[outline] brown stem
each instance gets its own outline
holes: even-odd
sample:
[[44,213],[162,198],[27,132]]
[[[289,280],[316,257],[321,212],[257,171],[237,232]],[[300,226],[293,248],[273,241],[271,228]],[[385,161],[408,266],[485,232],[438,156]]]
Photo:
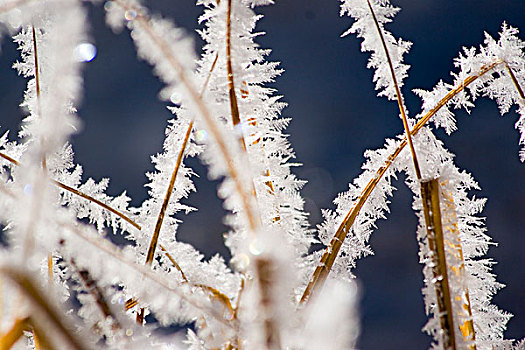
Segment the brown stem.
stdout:
[[18,318],[20,319],[16,319],[11,328],[4,334],[0,338],[0,350],[7,350],[11,349],[22,336],[24,331],[30,331],[29,318],[22,318],[24,319]]
[[[34,65],[35,73],[34,72],[35,79],[36,89],[37,111],[38,118],[42,118],[41,97],[40,72],[40,68],[38,56],[38,49],[36,31],[34,26],[32,26],[32,37],[33,47]],[[44,153],[42,156],[42,167],[45,171],[47,168],[47,161],[46,156]],[[41,142],[45,142],[42,139]]]
[[522,100],[522,104],[523,103],[525,102],[525,95],[513,71],[509,65],[505,62],[505,65],[508,72]]
[[170,253],[166,250],[162,244],[158,244],[161,249],[166,255],[170,261],[178,271],[179,271],[184,282],[188,283],[188,280],[185,275],[179,264],[177,263]]
[[115,209],[96,199],[86,194],[67,185],[62,183],[55,180],[52,180],[57,186],[63,189],[75,194],[92,202],[98,205],[114,214],[118,216],[136,228],[140,230],[141,226],[131,219],[122,213]]
[[121,327],[117,319],[113,314],[105,297],[101,288],[97,285],[96,281],[92,277],[88,270],[84,269],[80,269],[76,264],[74,259],[70,259],[70,264],[79,277],[82,283],[84,288],[93,298],[97,306],[105,319],[111,316],[112,322],[112,329],[120,329]]
[[442,333],[441,333],[444,349],[456,350],[455,328],[454,324],[452,302],[452,297],[450,289],[442,223],[439,193],[439,184],[437,179],[421,182],[421,196],[425,223],[427,234],[427,240],[430,258],[430,265],[432,270],[433,278],[429,283],[434,285],[436,295],[437,307],[437,313],[440,323]]
[[[227,0],[227,7],[226,30],[226,55],[227,71],[228,85],[230,105],[232,121],[234,128],[240,123],[240,116],[236,94],[235,90],[233,69],[232,65],[231,52],[231,22],[232,4],[232,0]],[[240,135],[241,145],[245,151],[246,150],[246,146],[243,134],[242,135],[242,129],[239,131]]]
[[265,348],[269,350],[280,350],[281,348],[280,333],[274,317],[275,313],[275,302],[273,293],[273,287],[275,284],[275,275],[276,271],[274,263],[272,260],[265,258],[258,258],[255,262],[259,287],[261,295],[260,298],[261,308],[263,315],[263,330],[264,334]]
[[[449,256],[455,260],[450,261],[451,269],[451,275],[456,277],[456,280],[466,281],[465,270],[465,263],[458,224],[455,205],[452,191],[447,189],[448,179],[440,183],[440,192],[442,208],[441,207],[442,219],[442,225],[445,232],[446,232],[447,246],[450,251]],[[460,295],[455,298],[458,306],[456,313],[458,316],[459,330],[463,336],[463,340],[470,350],[476,350],[476,335],[473,322],[469,290],[466,284],[462,283],[460,286]]]
[[155,250],[157,245],[159,236],[163,221],[175,183],[178,172],[183,160],[184,154],[191,132],[193,128],[193,121],[191,121],[186,132],[182,145],[177,158],[175,167],[172,173],[170,181],[162,206],[158,216],[156,224],[153,235],[151,239],[146,258],[146,264],[151,265],[155,254]]
[[[304,292],[300,302],[304,303],[314,290],[321,289],[335,261],[343,242],[345,239],[357,216],[372,192],[390,166],[407,144],[406,137],[401,142],[393,153],[389,155],[385,161],[384,165],[377,170],[374,177],[369,181],[341,223],[329,245],[325,251]],[[478,74],[475,74],[468,77],[458,86],[445,95],[436,105],[419,120],[410,132],[412,136],[416,135],[427,122],[444,106],[453,98],[473,82],[503,62],[501,59],[482,66]]]
[[396,92],[397,100],[399,109],[402,116],[402,119],[405,132],[405,136],[408,141],[409,148],[410,148],[414,165],[416,176],[419,181],[421,181],[422,177],[416,153],[415,148],[413,144],[412,139],[409,128],[407,117],[405,111],[401,93],[398,85],[396,76],[392,61],[384,37],[383,33],[376,17],[375,13],[369,0],[367,0],[368,5],[372,15],[375,25],[380,37],[382,45],[384,49],[387,60]]

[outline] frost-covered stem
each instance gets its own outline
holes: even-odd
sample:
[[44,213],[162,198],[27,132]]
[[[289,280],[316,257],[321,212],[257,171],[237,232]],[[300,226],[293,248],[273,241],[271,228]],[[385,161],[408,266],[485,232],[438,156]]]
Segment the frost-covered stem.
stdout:
[[82,284],[84,289],[92,296],[98,308],[104,317],[106,319],[111,317],[113,330],[122,328],[117,319],[113,314],[105,297],[101,288],[97,285],[96,281],[92,277],[88,270],[79,268],[76,264],[74,259],[71,259],[69,262],[72,267],[74,271],[78,276]]
[[154,231],[147,253],[145,265],[151,265],[152,261],[153,261],[158,240],[164,217],[174,188],[176,178],[183,159],[185,150],[192,130],[194,122],[191,121],[186,132],[185,137],[178,155],[174,169],[172,173],[169,185],[161,208],[157,219],[156,224]]
[[372,15],[376,28],[380,37],[383,48],[384,49],[388,64],[395,89],[398,105],[401,114],[406,137],[411,153],[414,165],[416,176],[419,181],[423,180],[422,179],[421,172],[414,145],[413,144],[411,135],[406,114],[402,97],[399,87],[390,55],[382,32],[374,11],[370,2],[370,0],[367,0],[368,6]]
[[[3,266],[5,267],[0,267],[0,273],[8,278],[15,283],[27,298],[31,300],[32,304],[38,311],[40,319],[35,320],[36,322],[33,326],[39,327],[40,324],[52,325],[64,338],[68,344],[68,348],[78,350],[88,349],[77,336],[67,328],[49,302],[37,288],[32,278],[26,273],[26,272]],[[38,332],[37,333],[45,335],[44,333]]]
[[[217,320],[228,327],[233,328],[233,326],[228,322],[226,322],[222,316],[217,314],[214,310],[201,305],[196,301],[190,298],[182,292],[170,284],[160,278],[159,275],[155,274],[150,270],[145,269],[140,265],[127,259],[120,255],[116,254],[105,246],[95,239],[84,234],[78,227],[68,223],[59,223],[59,225],[65,228],[85,242],[110,256],[114,259],[134,270],[135,272],[154,283],[160,287],[176,295],[203,312]],[[136,300],[132,299],[128,301],[131,309],[136,304]],[[128,309],[128,304],[125,308]]]
[[184,281],[184,282],[188,282],[188,280],[179,264],[175,261],[171,254],[166,250],[162,244],[158,244],[161,249],[166,255],[170,261],[174,266],[181,274],[181,276]]
[[[375,175],[369,182],[363,190],[358,198],[341,223],[329,245],[322,256],[303,294],[300,302],[303,303],[307,300],[314,290],[321,289],[335,261],[343,242],[345,239],[357,216],[375,187],[391,165],[407,144],[406,136],[400,143],[394,152],[387,157],[383,166],[378,169]],[[428,121],[443,107],[458,94],[462,92],[465,88],[482,76],[504,62],[499,59],[491,63],[482,66],[479,72],[468,77],[458,86],[449,92],[428,112],[419,120],[410,132],[411,136],[415,136]]]
[[48,253],[47,262],[48,281],[48,285],[51,290],[53,287],[53,256],[52,252],[50,252]]
[[430,282],[434,287],[436,295],[437,305],[442,333],[442,340],[445,349],[456,350],[455,329],[450,288],[449,284],[448,271],[444,242],[443,228],[441,218],[441,213],[439,193],[439,184],[437,179],[432,180],[421,182],[421,196],[426,227],[431,269],[433,274],[433,278]]
[[[444,190],[446,182],[442,182],[441,193],[442,199],[441,203],[443,204],[442,215],[442,225],[451,235],[453,240],[452,244],[454,248],[454,255],[459,262],[458,266],[452,266],[452,271],[457,275],[461,276],[461,278],[466,279],[465,272],[465,263],[461,241],[459,234],[458,222],[456,213],[456,209],[452,192]],[[471,308],[470,294],[467,286],[465,284],[459,296],[461,300],[461,308],[458,313],[464,317],[459,320],[459,328],[463,336],[464,341],[470,344],[469,346],[470,350],[476,350],[476,335],[473,322],[472,307]]]
[[[124,214],[119,211],[96,199],[91,196],[69,186],[56,180],[51,181],[57,186],[76,195],[88,200],[98,205],[114,214],[118,216],[139,230],[141,230],[141,226]],[[19,165],[19,162],[11,157],[1,152],[0,151],[0,156],[15,165]]]
[[153,43],[159,48],[173,69],[177,72],[179,80],[186,88],[190,98],[196,105],[199,112],[203,118],[210,132],[214,137],[221,153],[225,160],[229,175],[235,183],[235,187],[241,199],[246,215],[250,230],[253,233],[257,232],[258,224],[257,218],[250,203],[250,198],[253,194],[245,190],[234,165],[233,158],[225,143],[208,108],[186,74],[185,70],[176,57],[172,54],[168,44],[163,38],[158,36],[151,27],[146,17],[139,12],[138,9],[131,7],[121,0],[115,0],[123,9],[136,11],[137,14],[136,21],[148,35]]
[[505,65],[508,72],[522,100],[522,105],[525,104],[525,95],[513,71],[509,65],[505,62]]
[[80,191],[58,181],[54,180],[53,179],[53,183],[59,187],[72,193],[88,200],[100,206],[114,214],[118,216],[139,230],[141,229],[141,226],[124,214],[102,202]]
[[[235,90],[233,69],[232,65],[231,52],[231,24],[232,4],[232,0],[227,0],[226,36],[226,60],[227,68],[228,86],[230,103],[231,115],[234,128],[240,123],[240,116],[236,94]],[[241,131],[240,135],[241,145],[245,151],[246,147],[244,137]]]
[[[179,152],[177,159],[163,203],[160,211],[158,217],[152,238],[147,253],[146,264],[151,264],[155,255],[155,251],[163,221],[175,183],[176,178],[183,159],[185,150],[195,121],[192,119],[188,126],[183,143]],[[218,59],[218,54],[217,54],[212,65],[200,92],[200,96],[202,97],[208,85],[212,73]],[[164,248],[160,247],[167,254],[169,259],[175,264],[178,269],[182,272],[178,266]]]
[[265,348],[271,350],[277,350],[281,349],[280,340],[279,328],[276,324],[274,318],[274,311],[272,310],[275,303],[272,293],[272,286],[275,282],[275,263],[273,260],[265,258],[258,258],[255,262],[260,293],[261,292],[260,301],[263,318],[264,338]]
[[[36,31],[34,26],[32,26],[32,37],[33,47],[34,67],[35,72],[34,74],[35,78],[36,92],[37,112],[38,118],[42,118],[41,98],[40,75],[40,68],[38,56],[38,47],[37,40]],[[42,156],[42,167],[44,170],[47,169],[47,163],[46,156],[44,153]]]

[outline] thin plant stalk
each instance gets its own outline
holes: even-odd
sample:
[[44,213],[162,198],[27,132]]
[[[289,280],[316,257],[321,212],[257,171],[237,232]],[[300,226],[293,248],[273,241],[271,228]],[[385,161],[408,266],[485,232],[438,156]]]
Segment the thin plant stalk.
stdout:
[[453,315],[452,300],[448,275],[448,269],[446,260],[445,245],[441,218],[441,214],[439,194],[439,184],[437,180],[423,181],[420,168],[418,162],[415,148],[413,144],[405,111],[400,91],[391,58],[381,29],[372,6],[369,0],[367,0],[368,5],[381,40],[382,45],[384,49],[396,93],[399,109],[401,114],[406,137],[412,156],[416,177],[420,185],[420,192],[427,237],[428,246],[433,258],[431,264],[434,277],[432,281],[435,290],[442,334],[442,338],[445,349],[456,350],[455,328]]
[[[152,263],[154,256],[163,221],[175,183],[178,172],[183,160],[186,147],[193,128],[194,123],[193,119],[189,124],[177,158],[175,166],[171,176],[169,185],[160,211],[157,219],[156,224],[148,250],[146,260],[147,265]],[[201,98],[207,87],[210,78],[218,59],[218,54],[217,54],[212,65],[201,90],[200,94]]]
[[105,319],[111,318],[112,324],[112,329],[120,329],[121,327],[116,317],[111,310],[101,288],[97,285],[96,281],[92,278],[90,272],[84,269],[80,269],[75,262],[73,258],[69,262],[72,267],[74,271],[78,276],[85,290],[91,295],[95,302],[99,310]]
[[22,336],[24,331],[30,330],[29,322],[29,318],[17,318],[11,327],[6,333],[1,336],[0,341],[0,350],[6,350],[11,349]]
[[508,72],[522,100],[522,106],[525,102],[525,95],[522,88],[519,83],[511,67],[505,62],[505,65]]
[[[231,22],[232,4],[232,0],[227,0],[227,7],[226,30],[226,64],[227,68],[228,88],[232,121],[234,128],[240,123],[240,115],[239,111],[237,98],[235,90],[234,77],[231,55]],[[241,146],[246,150],[246,142],[245,144],[244,136],[241,130],[240,135]]]

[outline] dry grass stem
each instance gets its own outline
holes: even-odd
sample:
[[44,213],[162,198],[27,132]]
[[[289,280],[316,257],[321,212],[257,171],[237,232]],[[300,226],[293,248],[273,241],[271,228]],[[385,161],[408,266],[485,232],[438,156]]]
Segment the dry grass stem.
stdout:
[[513,83],[517,90],[522,100],[522,105],[524,105],[525,101],[525,95],[511,67],[505,62],[505,65],[508,72],[513,82]]
[[[232,0],[227,0],[227,7],[226,30],[226,61],[227,67],[228,89],[232,121],[234,127],[240,124],[240,115],[239,111],[237,98],[235,90],[234,77],[231,55],[231,22],[232,4]],[[246,149],[246,145],[242,131],[242,127],[239,132],[241,145],[245,151]]]
[[95,280],[91,276],[88,270],[84,269],[80,269],[75,263],[74,259],[72,259],[69,261],[74,271],[78,276],[85,290],[91,295],[104,318],[105,319],[111,317],[113,329],[120,329],[121,327],[116,317],[111,310],[102,290],[97,284]]
[[29,323],[29,318],[17,318],[10,329],[4,334],[0,338],[0,350],[6,350],[11,349],[22,336],[24,331],[30,331],[31,329]]
[[275,266],[273,260],[262,258],[258,258],[255,262],[260,293],[261,293],[260,299],[263,322],[263,332],[265,345],[268,350],[281,350],[281,345],[279,328],[274,319],[275,312],[272,310],[275,306],[275,300],[271,289],[275,279]]
[[150,243],[147,253],[146,259],[145,263],[151,265],[154,258],[155,252],[163,221],[175,183],[178,172],[183,160],[184,154],[193,126],[193,121],[190,123],[186,132],[185,137],[178,155],[174,169],[172,173],[170,181],[162,206],[157,219],[155,228]]
[[432,269],[433,279],[429,282],[434,285],[436,296],[437,306],[442,334],[442,338],[444,349],[457,350],[455,335],[454,314],[452,306],[452,297],[450,289],[444,239],[440,205],[439,188],[438,179],[421,182],[421,190],[423,210],[426,227],[430,261],[430,265]]
[[[150,264],[153,260],[158,239],[162,225],[163,219],[169,203],[169,200],[173,191],[176,178],[183,159],[185,150],[194,124],[193,119],[188,126],[183,143],[179,152],[176,162],[164,200],[164,201],[158,216],[155,228],[147,253],[146,264]],[[202,97],[208,85],[210,78],[218,59],[218,53],[216,55],[199,95]]]
[[[445,235],[445,242],[448,248],[449,254],[454,260],[450,265],[450,274],[464,281],[465,277],[465,264],[462,246],[459,234],[458,219],[456,213],[456,208],[452,191],[447,190],[448,181],[444,181],[440,183],[441,190],[440,196],[442,220],[442,224]],[[463,340],[468,344],[470,350],[476,350],[476,343],[475,345],[476,336],[472,316],[472,310],[470,300],[470,295],[468,289],[463,283],[454,297],[455,301],[460,301],[460,307],[454,312],[458,317],[458,323],[459,329],[463,336]]]

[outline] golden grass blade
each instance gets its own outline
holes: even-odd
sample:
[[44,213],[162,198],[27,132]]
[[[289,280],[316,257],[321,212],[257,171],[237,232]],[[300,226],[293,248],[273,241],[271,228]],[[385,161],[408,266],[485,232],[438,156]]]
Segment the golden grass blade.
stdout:
[[381,28],[376,17],[375,13],[369,0],[367,0],[368,5],[374,21],[377,30],[379,34],[382,45],[384,49],[394,85],[396,93],[398,105],[401,114],[406,137],[411,152],[417,179],[421,181],[422,177],[414,145],[413,144],[411,135],[403,102],[402,97],[397,80],[389,51],[388,50]]
[[505,65],[508,72],[522,100],[522,104],[525,103],[525,95],[513,71],[509,65],[505,62]]
[[[234,128],[240,123],[240,115],[239,111],[237,98],[235,90],[234,78],[231,55],[231,22],[232,4],[232,0],[227,0],[227,8],[226,31],[226,60],[227,66],[228,88],[232,121]],[[245,151],[246,147],[244,136],[240,131],[240,137],[241,145]]]
[[155,252],[163,221],[175,183],[178,172],[183,160],[184,154],[191,132],[193,128],[193,121],[191,121],[186,132],[184,140],[178,155],[175,167],[172,173],[170,181],[162,206],[157,219],[156,224],[153,235],[151,239],[150,244],[148,249],[145,263],[151,265],[154,258]]
[[124,214],[104,203],[80,191],[60,182],[53,180],[54,183],[59,187],[81,197],[90,201],[98,205],[114,214],[118,216],[136,228],[140,230],[141,226]]
[[[0,267],[0,273],[7,277],[15,283],[23,293],[32,303],[38,313],[38,314],[34,316],[32,324],[35,327],[39,329],[48,329],[50,325],[61,335],[68,344],[68,349],[83,350],[88,348],[71,330],[69,330],[66,326],[57,312],[51,305],[42,292],[38,290],[32,278],[26,273],[21,270],[8,267]],[[45,334],[45,332],[37,332],[40,334]]]
[[185,275],[179,264],[177,263],[170,253],[166,250],[162,244],[159,245],[161,249],[166,255],[170,261],[181,274],[181,276],[184,281],[184,282],[188,282],[188,280]]
[[[390,166],[407,144],[406,136],[393,153],[388,156],[383,166],[378,169],[375,175],[366,186],[358,198],[341,223],[329,245],[326,249],[303,294],[300,303],[304,303],[307,300],[314,290],[321,288],[329,273],[344,241],[357,216],[370,195]],[[466,78],[461,84],[448,93],[428,112],[418,121],[410,133],[412,136],[416,135],[427,122],[444,106],[453,98],[473,82],[503,62],[502,60],[497,60],[481,67],[479,72]]]
[[48,267],[48,285],[50,289],[52,289],[54,284],[53,271],[53,254],[50,252],[49,251],[47,260],[48,264],[47,269]]
[[6,350],[11,349],[22,336],[24,331],[30,330],[29,322],[29,318],[20,318],[15,320],[15,321],[11,328],[4,334],[0,338],[0,350]]
[[[40,68],[38,56],[38,49],[36,31],[34,26],[32,26],[32,39],[33,45],[34,67],[35,71],[34,75],[35,79],[36,89],[37,113],[39,118],[42,118],[41,97],[40,71]],[[45,171],[47,168],[47,161],[46,156],[44,153],[42,156],[42,167]]]
[[442,219],[442,224],[445,236],[445,242],[449,252],[448,256],[453,258],[450,268],[450,275],[456,278],[460,288],[456,292],[454,298],[456,302],[456,308],[455,313],[458,318],[458,322],[459,329],[463,337],[463,340],[470,350],[476,350],[476,336],[472,317],[472,313],[469,290],[464,282],[466,278],[465,273],[465,265],[461,240],[459,234],[457,214],[452,191],[447,190],[448,181],[440,181],[440,196]]
[[438,311],[442,334],[442,339],[444,348],[453,350],[457,349],[455,336],[454,313],[452,306],[452,297],[450,289],[448,273],[448,268],[446,260],[445,245],[441,215],[438,179],[421,182],[421,191],[424,217],[426,226],[428,247],[433,261],[429,262],[432,267],[433,279],[429,282],[434,285],[436,296]]
[[[229,311],[232,318],[234,314],[234,310],[228,297],[217,289],[207,285],[198,283],[200,284],[192,284],[193,286],[198,287],[211,293],[213,298],[221,302]],[[158,245],[161,249],[166,255],[170,261],[181,274],[183,279],[184,283],[190,283],[179,264],[175,261],[171,254],[161,245]]]

